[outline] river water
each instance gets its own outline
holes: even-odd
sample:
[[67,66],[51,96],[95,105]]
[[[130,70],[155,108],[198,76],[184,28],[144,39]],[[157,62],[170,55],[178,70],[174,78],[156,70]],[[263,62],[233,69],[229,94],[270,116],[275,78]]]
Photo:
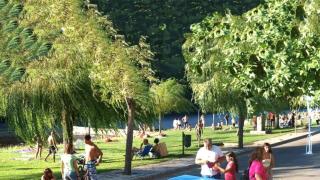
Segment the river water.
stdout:
[[[182,115],[167,115],[162,118],[162,129],[168,129],[173,128],[173,121],[175,118],[179,118],[181,120],[184,115],[185,114],[180,114]],[[214,124],[217,125],[217,123],[223,122],[224,125],[226,125],[226,121],[224,119],[225,114],[215,114],[214,117]],[[192,114],[188,116],[189,118],[188,122],[190,123],[193,128],[196,124],[198,120],[198,115],[196,114]],[[211,114],[206,114],[205,117],[205,127],[212,126],[213,122],[213,115]],[[230,124],[232,123],[231,116],[229,116],[229,119],[228,124]],[[155,122],[155,127],[158,128],[158,122]],[[238,120],[236,116],[236,118],[236,123]]]

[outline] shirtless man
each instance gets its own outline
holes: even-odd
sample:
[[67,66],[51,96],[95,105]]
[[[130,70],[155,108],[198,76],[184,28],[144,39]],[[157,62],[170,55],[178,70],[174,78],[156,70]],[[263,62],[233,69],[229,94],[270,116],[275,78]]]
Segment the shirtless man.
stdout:
[[103,154],[99,148],[91,141],[91,136],[89,135],[85,135],[85,159],[88,172],[88,176],[89,176],[91,180],[97,180],[97,177],[96,166],[101,162]]
[[49,152],[50,153],[46,156],[45,161],[47,161],[47,159],[52,153],[53,155],[53,160],[55,163],[55,155],[58,150],[56,143],[56,141],[54,137],[54,133],[53,130],[48,138]]

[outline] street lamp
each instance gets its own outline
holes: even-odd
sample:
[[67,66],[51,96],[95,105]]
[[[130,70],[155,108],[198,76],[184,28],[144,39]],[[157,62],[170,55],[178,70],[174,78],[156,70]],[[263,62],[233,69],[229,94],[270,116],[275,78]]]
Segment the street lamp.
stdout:
[[307,139],[306,150],[306,154],[310,155],[313,154],[312,151],[312,142],[311,127],[311,113],[310,102],[312,101],[312,97],[308,96],[304,96],[304,98],[307,104],[308,118],[309,121],[308,126],[308,134]]

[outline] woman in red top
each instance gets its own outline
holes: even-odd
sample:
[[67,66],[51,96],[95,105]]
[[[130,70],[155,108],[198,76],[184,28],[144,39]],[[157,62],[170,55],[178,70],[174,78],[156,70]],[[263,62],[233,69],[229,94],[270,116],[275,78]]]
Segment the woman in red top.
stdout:
[[236,180],[236,172],[238,172],[238,164],[236,156],[234,152],[228,152],[226,155],[226,159],[228,163],[225,169],[222,168],[217,164],[213,167],[220,170],[219,171],[225,174],[225,180]]
[[249,179],[252,180],[267,180],[267,173],[263,165],[262,161],[263,155],[263,151],[264,151],[262,147],[257,147],[251,155],[249,162],[250,167],[249,170]]

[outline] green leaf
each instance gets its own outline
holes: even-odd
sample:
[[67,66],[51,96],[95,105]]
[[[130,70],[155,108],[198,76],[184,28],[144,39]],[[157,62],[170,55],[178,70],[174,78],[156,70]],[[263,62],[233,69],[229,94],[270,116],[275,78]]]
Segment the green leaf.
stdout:
[[14,5],[10,10],[9,13],[9,17],[18,17],[23,8],[23,5],[21,4],[16,4],[18,5]]

